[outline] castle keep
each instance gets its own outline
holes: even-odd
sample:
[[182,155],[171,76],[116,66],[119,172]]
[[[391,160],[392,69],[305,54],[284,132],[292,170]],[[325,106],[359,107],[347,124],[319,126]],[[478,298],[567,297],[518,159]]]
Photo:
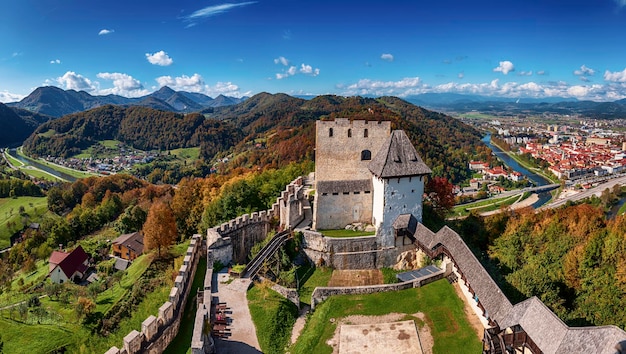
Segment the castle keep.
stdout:
[[383,247],[396,247],[396,232],[415,226],[422,218],[422,197],[424,190],[424,177],[432,172],[422,161],[406,134],[402,130],[391,131],[391,121],[378,122],[358,120],[350,121],[344,118],[331,121],[318,121],[316,125],[316,144],[315,199],[313,207],[313,230],[342,229],[348,224],[359,223],[373,225],[379,240],[378,244]]

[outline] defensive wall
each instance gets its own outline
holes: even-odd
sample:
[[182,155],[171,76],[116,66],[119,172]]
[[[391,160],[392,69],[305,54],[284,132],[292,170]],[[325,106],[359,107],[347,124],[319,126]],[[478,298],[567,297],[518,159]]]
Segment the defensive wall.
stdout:
[[278,223],[278,228],[282,230],[294,227],[304,219],[303,201],[305,197],[303,193],[303,177],[298,177],[288,185],[269,210],[245,214],[228,222],[207,230],[207,243],[212,251],[214,259],[226,265],[232,262],[243,264],[248,262],[247,258],[253,246],[266,238],[267,233],[271,230],[274,223]]
[[202,291],[197,294],[197,308],[194,323],[194,327],[192,337],[191,348],[192,354],[196,354],[215,353],[215,346],[210,331],[211,322],[210,312],[212,297],[213,264],[215,260],[212,249],[207,249],[207,269],[204,281],[204,286]]
[[188,247],[177,277],[175,279],[175,283],[170,292],[169,299],[159,308],[158,316],[150,315],[147,319],[142,322],[141,331],[133,330],[124,337],[122,348],[112,347],[104,354],[130,354],[143,353],[147,354],[162,353],[176,336],[178,333],[185,304],[196,272],[198,261],[202,255],[203,244],[201,235],[196,234],[192,238]]
[[378,285],[347,287],[316,287],[313,292],[311,298],[311,309],[314,310],[317,305],[331,296],[338,295],[363,294],[371,294],[375,293],[396,291],[420,287],[445,277],[450,273],[449,267],[446,268],[449,270],[443,270],[408,281],[399,283]]
[[388,267],[396,263],[397,258],[401,253],[415,249],[415,245],[410,243],[405,245],[400,240],[395,247],[382,247],[380,244],[380,239],[374,235],[370,236],[343,238],[324,237],[321,233],[309,230],[303,231],[304,236],[303,249],[305,253],[312,262],[317,265],[325,265],[339,270],[350,269],[368,269]]

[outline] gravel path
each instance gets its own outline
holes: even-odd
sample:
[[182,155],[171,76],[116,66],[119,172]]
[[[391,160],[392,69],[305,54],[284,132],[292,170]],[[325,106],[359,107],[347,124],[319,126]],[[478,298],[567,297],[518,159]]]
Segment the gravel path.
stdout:
[[213,276],[218,278],[212,283],[218,285],[212,289],[213,295],[218,297],[219,302],[225,302],[228,308],[226,312],[227,316],[230,320],[228,327],[231,331],[231,335],[225,338],[215,338],[216,350],[218,354],[257,354],[261,353],[255,329],[248,306],[246,295],[247,290],[250,286],[250,279],[235,279],[229,284],[226,283],[230,277],[225,273],[218,273]]

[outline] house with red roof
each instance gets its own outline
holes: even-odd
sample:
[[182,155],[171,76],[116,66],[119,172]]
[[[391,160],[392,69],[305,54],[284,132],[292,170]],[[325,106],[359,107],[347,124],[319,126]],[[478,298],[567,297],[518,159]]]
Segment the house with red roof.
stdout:
[[52,282],[61,284],[69,280],[76,281],[80,281],[86,274],[88,267],[89,256],[80,245],[71,252],[54,251],[50,257],[49,262],[49,275]]

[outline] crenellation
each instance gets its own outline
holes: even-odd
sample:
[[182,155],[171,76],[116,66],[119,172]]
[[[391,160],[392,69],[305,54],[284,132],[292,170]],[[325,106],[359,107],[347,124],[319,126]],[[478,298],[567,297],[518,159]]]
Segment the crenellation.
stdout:
[[178,301],[180,293],[180,291],[178,287],[173,287],[170,292],[169,298],[169,302],[171,302],[174,306],[174,310],[178,309]]
[[133,330],[127,335],[123,338],[124,344],[124,348],[128,354],[133,354],[138,353],[141,349],[143,339],[143,335],[139,332],[137,330]]
[[164,325],[169,324],[169,323],[173,317],[174,307],[172,303],[173,302],[167,301],[159,308],[159,313],[158,317],[162,325]]
[[156,316],[150,315],[147,319],[142,322],[142,333],[144,337],[147,341],[151,341],[157,333],[158,331],[158,324]]

